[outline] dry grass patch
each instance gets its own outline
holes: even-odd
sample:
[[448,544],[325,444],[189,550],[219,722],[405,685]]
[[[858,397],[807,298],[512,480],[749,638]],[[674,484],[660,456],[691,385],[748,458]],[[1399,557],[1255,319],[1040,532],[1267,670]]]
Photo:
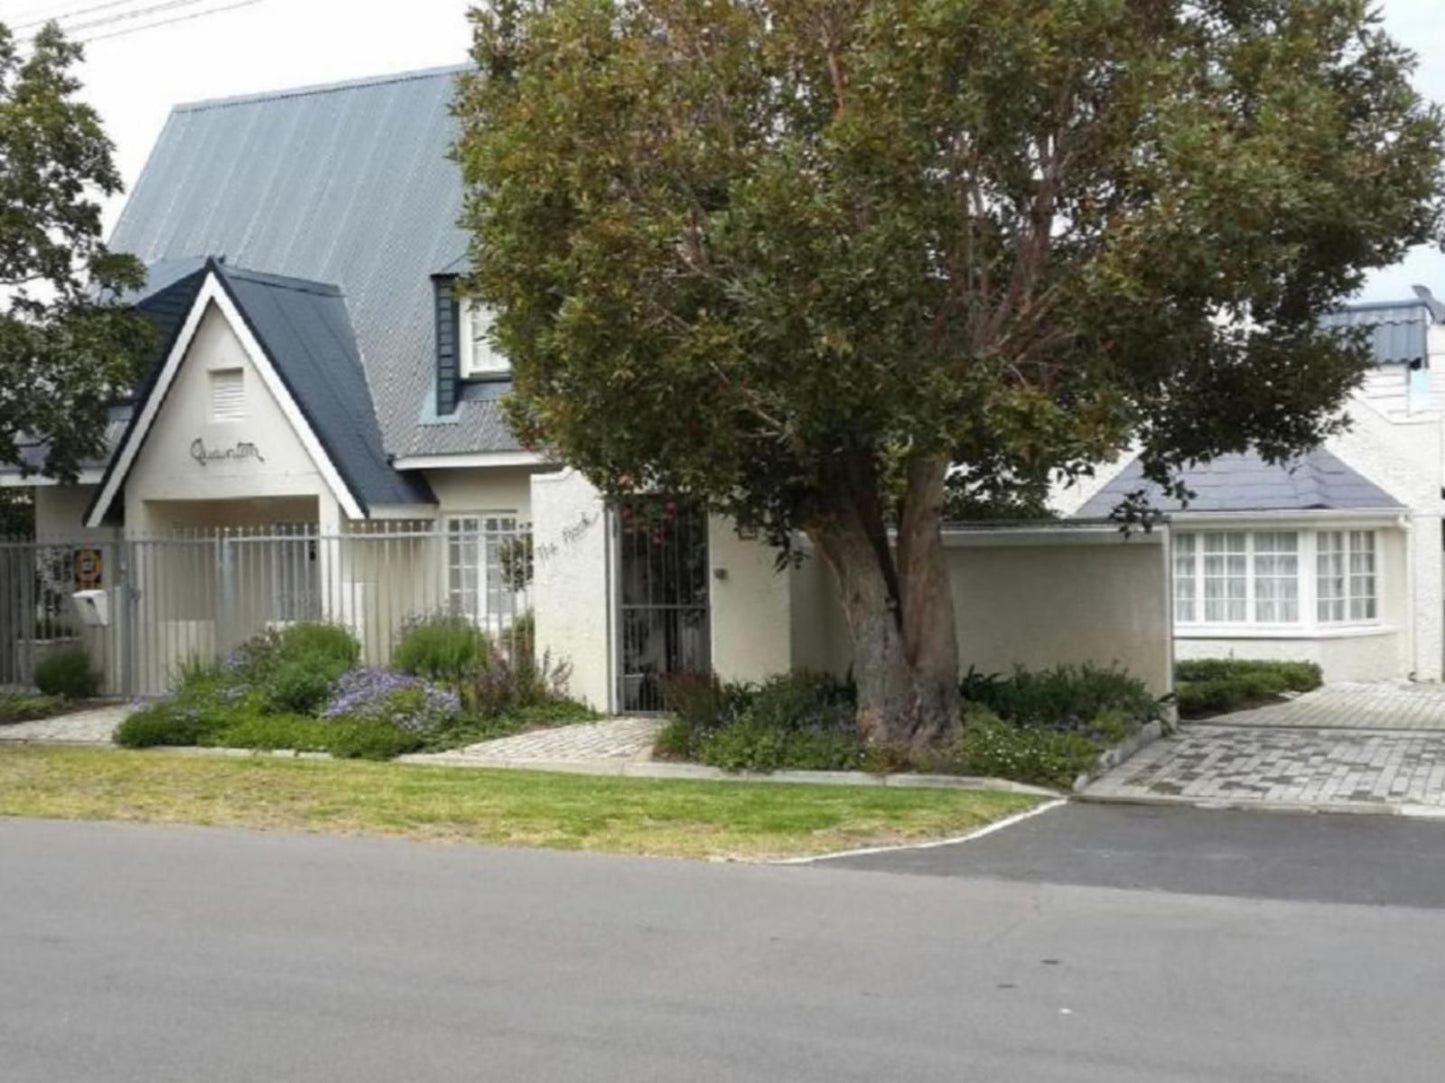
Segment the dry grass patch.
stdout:
[[957,835],[1036,805],[1037,797],[968,791],[647,780],[359,762],[281,760],[267,757],[215,758],[159,752],[26,746],[0,749],[0,815],[71,819],[143,821],[337,833],[377,833],[435,840],[686,857],[767,858]]

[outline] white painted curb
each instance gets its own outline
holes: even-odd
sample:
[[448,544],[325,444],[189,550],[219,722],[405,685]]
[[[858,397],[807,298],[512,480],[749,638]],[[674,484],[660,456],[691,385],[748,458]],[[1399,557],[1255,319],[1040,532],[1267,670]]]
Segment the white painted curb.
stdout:
[[962,844],[991,834],[1052,810],[1068,803],[1066,799],[1058,798],[1044,803],[1036,807],[993,822],[964,835],[938,840],[930,840],[917,843],[870,847],[806,856],[772,860],[768,864],[787,865],[811,864],[835,859],[894,852],[931,849]]

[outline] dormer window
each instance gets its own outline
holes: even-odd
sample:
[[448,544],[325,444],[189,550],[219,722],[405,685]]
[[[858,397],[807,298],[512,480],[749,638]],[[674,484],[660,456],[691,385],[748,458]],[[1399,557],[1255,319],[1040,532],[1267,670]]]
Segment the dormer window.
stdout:
[[492,348],[487,336],[492,320],[491,313],[478,302],[464,298],[459,305],[459,374],[462,379],[495,379],[509,376],[511,371],[510,361]]

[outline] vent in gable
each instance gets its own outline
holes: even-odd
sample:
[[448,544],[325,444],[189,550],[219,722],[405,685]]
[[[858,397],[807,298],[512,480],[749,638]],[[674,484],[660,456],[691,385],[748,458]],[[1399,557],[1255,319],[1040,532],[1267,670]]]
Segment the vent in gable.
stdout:
[[234,369],[214,370],[209,373],[210,387],[211,420],[219,422],[244,420],[246,413],[245,389],[243,370],[239,368]]

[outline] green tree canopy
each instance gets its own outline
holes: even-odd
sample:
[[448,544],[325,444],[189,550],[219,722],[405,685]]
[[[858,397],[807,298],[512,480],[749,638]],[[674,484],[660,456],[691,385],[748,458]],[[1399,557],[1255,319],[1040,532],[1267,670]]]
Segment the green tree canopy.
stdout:
[[138,360],[154,339],[149,322],[114,300],[121,292],[144,282],[144,268],[132,257],[109,253],[101,241],[100,208],[94,196],[119,193],[122,184],[111,158],[112,147],[93,108],[75,99],[80,85],[70,70],[82,58],[80,46],[66,41],[53,23],[40,30],[23,57],[11,32],[0,23],[0,463],[21,464],[27,447],[45,449],[44,473],[63,479],[74,478],[84,460],[103,452],[107,405],[131,390]]
[[1137,442],[1151,477],[1168,482],[1183,464],[1254,446],[1275,460],[1316,443],[1340,425],[1338,410],[1368,364],[1362,342],[1322,331],[1317,317],[1361,286],[1363,272],[1440,233],[1442,116],[1410,87],[1411,58],[1360,0],[499,0],[474,14],[477,73],[465,79],[458,99],[476,294],[498,311],[492,334],[517,375],[512,417],[525,440],[554,447],[608,493],[643,487],[692,492],[783,546],[801,529],[834,570],[853,637],[864,733],[881,741],[933,741],[954,725],[958,661],[940,529],[946,487],[966,505],[1038,504],[1052,477],[1075,474]]

